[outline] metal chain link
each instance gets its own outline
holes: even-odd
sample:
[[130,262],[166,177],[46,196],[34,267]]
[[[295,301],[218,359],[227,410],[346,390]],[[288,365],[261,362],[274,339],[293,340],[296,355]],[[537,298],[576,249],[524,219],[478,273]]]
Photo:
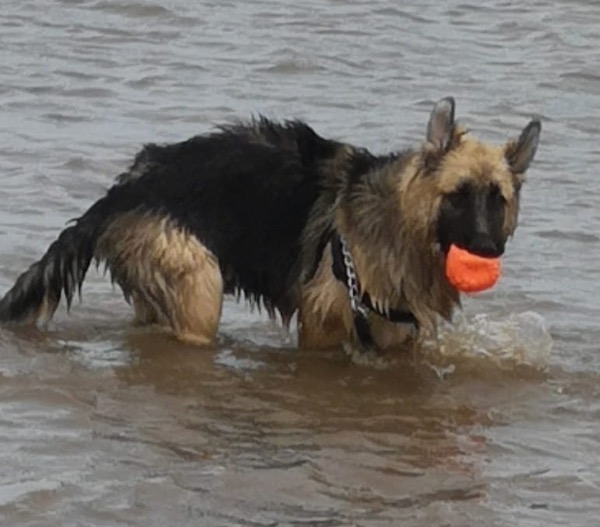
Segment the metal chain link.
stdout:
[[358,282],[354,267],[353,261],[344,238],[343,236],[340,236],[341,247],[346,273],[347,287],[352,311],[360,313],[365,318],[368,314],[368,308],[362,303],[358,287]]

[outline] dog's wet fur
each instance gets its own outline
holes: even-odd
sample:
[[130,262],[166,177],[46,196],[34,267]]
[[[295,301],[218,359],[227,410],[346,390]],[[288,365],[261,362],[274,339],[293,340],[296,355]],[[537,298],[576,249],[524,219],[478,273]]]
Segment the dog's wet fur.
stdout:
[[[444,257],[452,243],[482,256],[500,257],[517,224],[520,188],[538,145],[541,123],[532,119],[517,139],[499,147],[479,142],[454,122],[455,102],[450,96],[438,102],[432,110],[424,142],[420,147],[380,156],[353,145],[323,138],[301,121],[275,122],[264,117],[239,123],[175,144],[145,146],[105,195],[60,234],[41,259],[22,274],[0,302],[0,320],[6,323],[45,323],[51,319],[63,295],[69,307],[92,261],[104,262],[126,297],[134,306],[137,323],[162,325],[182,341],[210,344],[217,334],[223,294],[238,294],[288,323],[297,312],[300,346],[329,347],[353,341],[355,334],[347,287],[332,274],[332,237],[343,236],[353,261],[360,288],[382,314],[395,310],[412,314],[420,327],[431,327],[438,316],[449,318],[459,303],[459,293],[445,280]],[[383,316],[373,315],[370,326],[377,346],[385,349],[400,345],[405,333]]]

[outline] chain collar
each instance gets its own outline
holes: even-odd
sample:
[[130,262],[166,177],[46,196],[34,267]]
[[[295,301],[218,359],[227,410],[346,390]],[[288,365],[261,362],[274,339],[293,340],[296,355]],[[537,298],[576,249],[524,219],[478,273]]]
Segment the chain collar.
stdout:
[[351,308],[354,313],[358,313],[364,317],[368,315],[368,309],[362,301],[360,292],[359,291],[358,282],[354,266],[353,260],[344,237],[340,235],[341,250],[343,258],[346,275],[346,283],[348,291]]
[[346,243],[344,237],[340,235],[339,238],[340,250],[343,262],[343,266],[345,273],[346,285],[348,292],[353,317],[355,334],[361,346],[362,351],[373,349],[374,344],[371,332],[368,318],[370,311],[368,307],[363,303],[359,290],[359,286],[352,257]]
[[358,278],[355,269],[354,263],[345,238],[340,234],[335,232],[331,239],[331,248],[333,260],[332,267],[333,273],[336,278],[344,284],[348,291],[352,312],[365,318],[372,312],[392,322],[407,324],[419,325],[414,315],[409,311],[392,309],[384,312],[372,305],[368,292],[361,292]]

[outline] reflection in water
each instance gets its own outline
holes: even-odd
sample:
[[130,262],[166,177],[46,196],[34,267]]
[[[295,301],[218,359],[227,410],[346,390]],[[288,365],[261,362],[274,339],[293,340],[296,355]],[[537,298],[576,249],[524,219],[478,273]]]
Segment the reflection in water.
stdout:
[[[339,517],[341,510],[348,509],[350,519],[361,510],[369,517],[382,508],[409,508],[418,504],[429,505],[437,501],[472,499],[485,493],[485,484],[475,478],[477,470],[465,454],[471,443],[479,450],[484,442],[460,431],[478,424],[490,425],[493,421],[486,412],[448,398],[446,392],[429,372],[416,370],[406,361],[386,371],[367,371],[348,362],[342,353],[329,354],[259,349],[234,352],[240,362],[232,368],[215,365],[210,352],[201,356],[184,348],[170,348],[168,355],[154,336],[135,335],[127,342],[132,348],[132,364],[117,370],[117,376],[129,386],[151,386],[156,393],[188,401],[179,409],[178,428],[195,431],[181,456],[211,466],[211,486],[219,479],[222,484],[208,490],[213,499],[252,503],[251,507],[273,507],[268,497],[271,490],[279,503],[272,513],[285,514],[288,507],[332,518]],[[250,356],[255,363],[263,363],[263,368],[243,369]],[[167,442],[174,429],[164,429],[160,434]]]
[[[468,510],[476,512],[488,496],[489,486],[481,474],[481,464],[488,454],[487,433],[506,418],[494,409],[495,399],[506,405],[507,394],[516,389],[522,395],[531,389],[510,375],[499,372],[494,380],[470,375],[454,382],[440,381],[426,365],[416,365],[409,358],[399,358],[385,370],[354,366],[342,352],[302,352],[287,348],[238,347],[232,338],[228,349],[201,350],[186,347],[157,332],[131,329],[108,340],[66,340],[45,353],[38,351],[32,360],[45,363],[27,366],[41,372],[33,387],[24,387],[23,371],[8,373],[3,396],[3,419],[18,422],[20,441],[10,440],[17,451],[51,455],[53,459],[36,467],[54,470],[46,482],[25,478],[17,488],[9,487],[7,501],[24,502],[35,511],[44,511],[49,504],[32,499],[39,492],[51,492],[62,506],[68,503],[72,515],[90,514],[89,505],[72,496],[84,491],[95,508],[114,519],[142,521],[144,508],[158,499],[168,503],[187,503],[189,518],[201,513],[225,524],[238,525],[249,514],[257,514],[261,522],[304,520],[308,522],[416,521],[415,516],[436,519],[442,504],[469,503]],[[13,348],[32,339],[3,335]],[[96,343],[107,352],[104,359],[89,348]],[[61,430],[60,443],[47,441],[57,435],[52,430]],[[70,474],[69,490],[58,483]],[[519,400],[519,393],[512,393],[508,403]],[[176,519],[181,508],[172,505]],[[485,384],[485,398],[477,394]],[[225,364],[218,358],[227,353]]]

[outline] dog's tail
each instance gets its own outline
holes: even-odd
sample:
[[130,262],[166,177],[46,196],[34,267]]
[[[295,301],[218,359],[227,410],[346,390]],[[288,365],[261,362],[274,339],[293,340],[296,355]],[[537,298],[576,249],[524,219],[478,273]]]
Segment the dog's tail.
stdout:
[[8,291],[0,301],[0,322],[11,322],[46,323],[51,319],[59,304],[63,292],[69,309],[76,290],[80,293],[82,284],[94,254],[96,243],[106,224],[111,209],[110,194],[98,201],[72,225],[63,230],[58,237],[50,246],[42,258],[19,276],[12,288]]

